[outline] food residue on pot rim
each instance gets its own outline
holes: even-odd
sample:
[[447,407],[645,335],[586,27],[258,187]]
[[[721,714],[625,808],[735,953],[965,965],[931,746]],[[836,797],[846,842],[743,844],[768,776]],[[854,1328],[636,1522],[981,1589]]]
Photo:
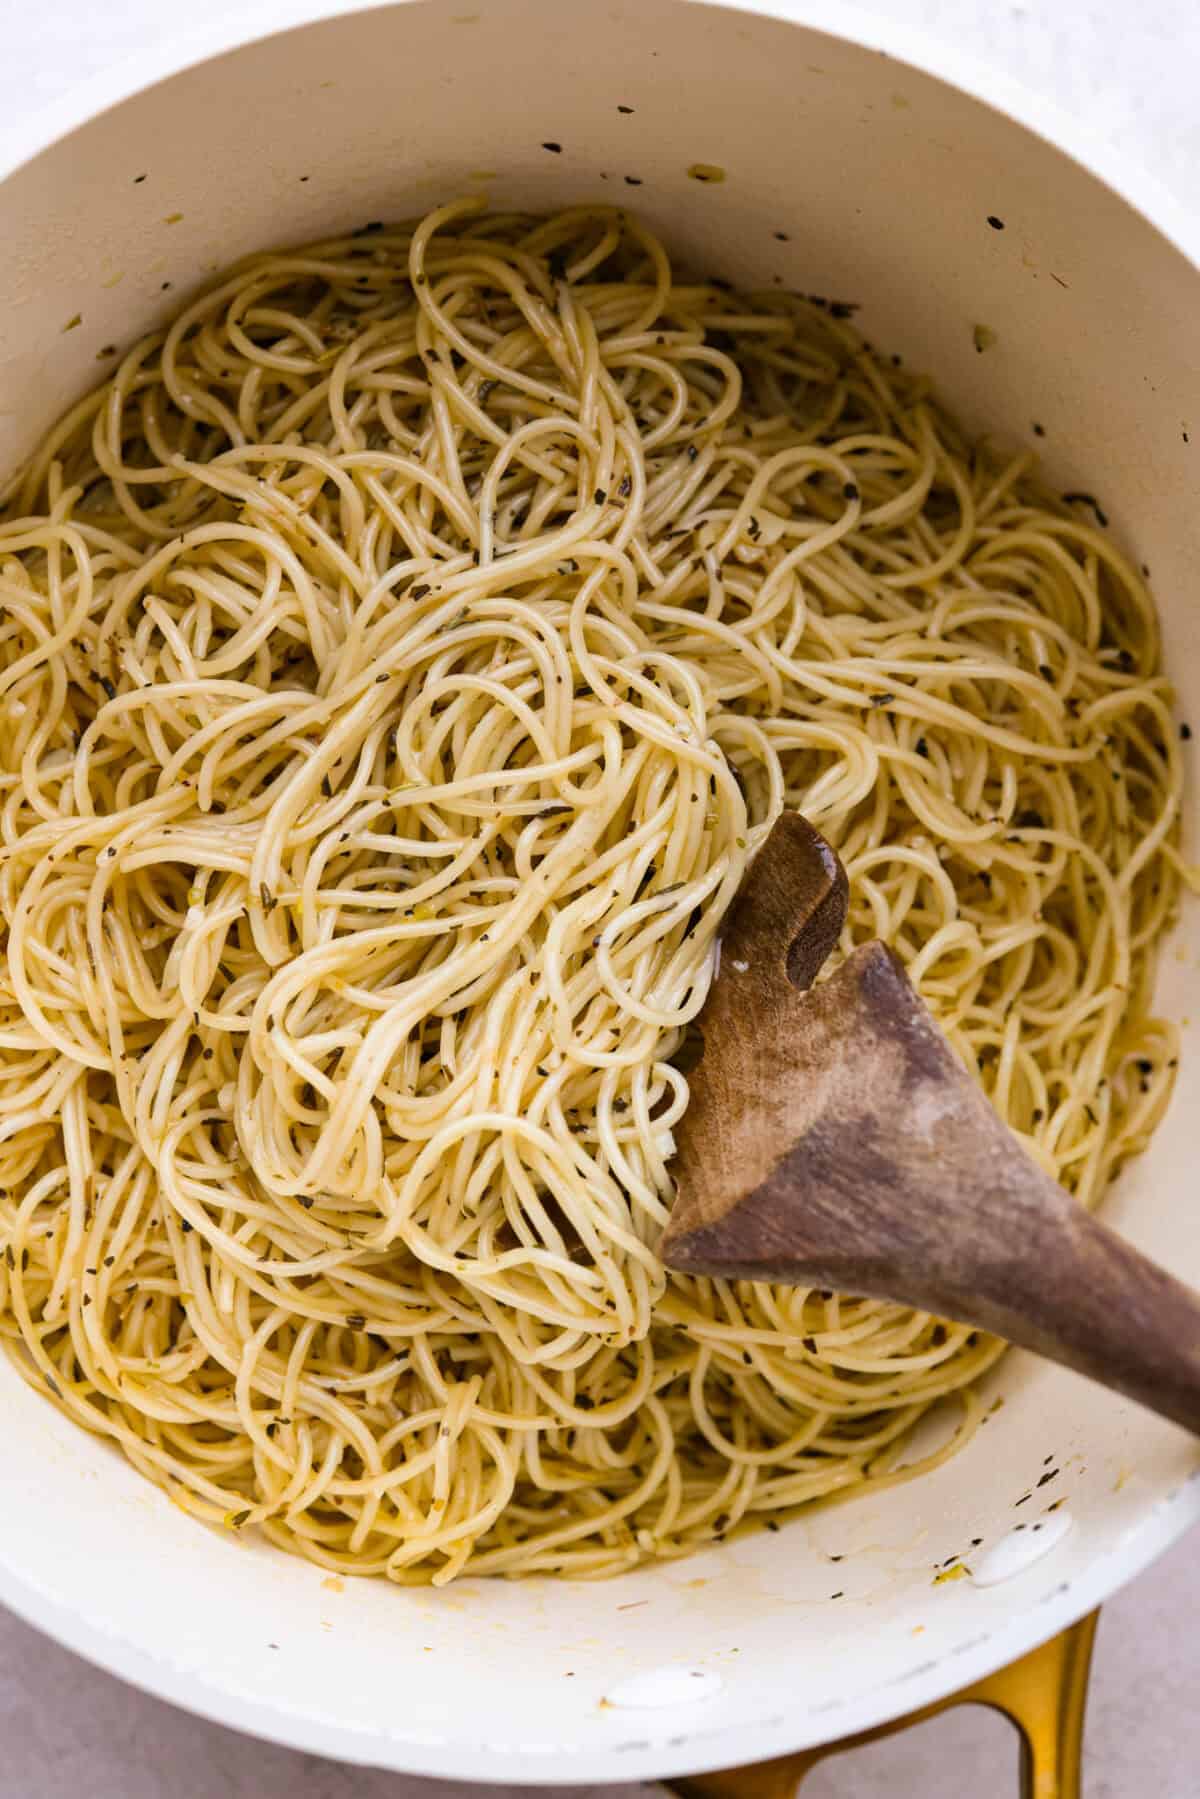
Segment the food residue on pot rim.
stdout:
[[1065,503],[1077,503],[1085,505],[1091,509],[1098,524],[1103,528],[1107,527],[1109,522],[1108,516],[1092,493],[1084,490],[1063,491],[1061,498]]

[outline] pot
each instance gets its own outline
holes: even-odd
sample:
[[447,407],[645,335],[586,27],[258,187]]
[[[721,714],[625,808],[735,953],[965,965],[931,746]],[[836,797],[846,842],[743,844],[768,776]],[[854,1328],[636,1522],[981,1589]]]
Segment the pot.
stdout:
[[[1200,719],[1200,654],[1192,598],[1200,551],[1200,220],[1187,218],[1049,109],[899,28],[840,17],[840,36],[820,29],[817,0],[763,0],[718,8],[680,0],[445,0],[337,11],[287,2],[259,9],[276,33],[230,47],[229,27],[104,78],[0,147],[0,467],[8,469],[97,374],[99,353],[169,314],[182,294],[237,255],[382,217],[409,216],[463,189],[535,209],[585,197],[634,204],[679,256],[748,283],[782,282],[860,304],[866,336],[929,370],[968,420],[1041,448],[1054,481],[1093,492],[1134,558],[1151,566],[1183,718]],[[600,1583],[463,1581],[437,1592],[348,1580],[340,1592],[318,1568],[199,1525],[0,1366],[6,1429],[0,1468],[0,1599],[78,1652],[155,1693],[211,1718],[311,1752],[426,1774],[521,1783],[657,1779],[775,1755],[871,1727],[975,1681],[1081,1617],[1179,1535],[1200,1514],[1200,1449],[1182,1433],[1066,1373],[1013,1353],[991,1379],[988,1425],[937,1473],[678,1563]],[[1200,1283],[1200,1218],[1191,1202],[1200,1098],[1200,929],[1193,909],[1164,953],[1161,1006],[1184,1025],[1179,1090],[1153,1145],[1110,1197],[1109,1220],[1184,1278]],[[947,1559],[1046,1518],[1045,1552],[1007,1580],[937,1579]]]

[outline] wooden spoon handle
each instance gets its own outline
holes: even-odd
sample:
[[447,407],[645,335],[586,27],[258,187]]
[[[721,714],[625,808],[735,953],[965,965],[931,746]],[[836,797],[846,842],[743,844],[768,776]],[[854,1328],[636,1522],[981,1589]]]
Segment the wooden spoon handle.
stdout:
[[1046,1180],[1045,1200],[1034,1218],[1026,1215],[1022,1241],[1010,1243],[1007,1255],[974,1262],[970,1300],[945,1285],[934,1308],[951,1317],[963,1314],[965,1301],[968,1321],[1094,1379],[1200,1435],[1200,1297]]
[[[1200,1297],[1097,1219],[1029,1164],[1041,1192],[1034,1200],[1034,1182],[977,1196],[993,1214],[968,1241],[924,1233],[917,1209],[903,1249],[884,1244],[871,1254],[870,1189],[843,1196],[857,1246],[850,1256],[833,1244],[822,1250],[810,1229],[791,1254],[780,1244],[766,1255],[715,1243],[677,1246],[667,1254],[672,1265],[688,1272],[826,1287],[914,1307],[983,1329],[1089,1377],[1200,1435]],[[781,1170],[771,1184],[770,1209],[778,1220],[794,1205],[812,1213],[809,1174]]]

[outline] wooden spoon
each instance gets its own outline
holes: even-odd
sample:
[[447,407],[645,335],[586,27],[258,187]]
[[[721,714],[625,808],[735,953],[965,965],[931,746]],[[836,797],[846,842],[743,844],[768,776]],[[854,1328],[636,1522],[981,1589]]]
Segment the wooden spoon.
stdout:
[[877,941],[858,948],[826,982],[805,992],[838,939],[848,904],[845,872],[832,849],[799,814],[781,816],[754,862],[724,928],[718,974],[699,1019],[705,1053],[690,1075],[691,1101],[677,1134],[677,1198],[661,1247],[666,1264],[682,1272],[831,1288],[905,1304],[984,1329],[1074,1369],[1200,1433],[1200,1298],[1093,1217],[1033,1163],[952,1051],[890,950]]

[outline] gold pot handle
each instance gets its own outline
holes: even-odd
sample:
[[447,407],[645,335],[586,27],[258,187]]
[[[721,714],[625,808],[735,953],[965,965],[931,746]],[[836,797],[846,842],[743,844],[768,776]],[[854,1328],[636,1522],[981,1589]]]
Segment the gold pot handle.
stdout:
[[1004,1713],[1017,1728],[1021,1742],[1021,1799],[1080,1799],[1083,1733],[1089,1672],[1098,1610],[1014,1663],[944,1699],[893,1722],[826,1745],[734,1769],[681,1778],[663,1783],[685,1799],[790,1799],[809,1772],[825,1757],[885,1738],[960,1704],[982,1704]]

